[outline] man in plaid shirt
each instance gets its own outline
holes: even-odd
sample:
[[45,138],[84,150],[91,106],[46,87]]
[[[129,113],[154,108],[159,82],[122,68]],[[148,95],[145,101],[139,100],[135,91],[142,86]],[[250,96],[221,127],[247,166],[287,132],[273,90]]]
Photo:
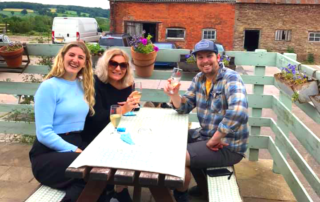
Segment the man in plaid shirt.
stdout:
[[[174,191],[174,197],[179,202],[183,202],[188,201],[188,188],[191,178],[191,174],[190,170],[204,169],[212,167],[231,166],[241,161],[247,148],[247,141],[249,133],[248,128],[248,104],[245,86],[239,74],[231,69],[225,68],[223,64],[219,63],[220,57],[218,53],[218,49],[214,42],[207,40],[202,40],[196,44],[192,54],[196,59],[197,65],[201,72],[194,77],[190,86],[186,93],[182,97],[178,93],[180,84],[173,88],[170,84],[170,78],[164,88],[164,92],[170,97],[173,105],[176,109],[178,113],[188,113],[195,108],[197,108],[197,114],[201,127],[197,129],[189,130],[189,132],[186,161],[186,170],[185,183],[183,187]],[[201,195],[200,189],[197,186],[190,189],[190,194],[195,195]]]

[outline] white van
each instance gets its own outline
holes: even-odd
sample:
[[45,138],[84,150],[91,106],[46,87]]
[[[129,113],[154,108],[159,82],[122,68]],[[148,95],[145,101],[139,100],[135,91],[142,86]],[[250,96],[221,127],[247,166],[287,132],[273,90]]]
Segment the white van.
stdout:
[[92,18],[80,17],[55,17],[53,21],[52,30],[52,43],[66,43],[74,41],[78,41],[81,40],[85,42],[98,42],[101,35],[101,30],[96,20],[97,19]]

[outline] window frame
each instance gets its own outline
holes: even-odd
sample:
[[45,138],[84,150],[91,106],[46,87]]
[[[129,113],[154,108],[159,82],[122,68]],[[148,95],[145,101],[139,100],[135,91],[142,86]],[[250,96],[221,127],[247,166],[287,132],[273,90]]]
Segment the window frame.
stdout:
[[[292,35],[292,30],[279,30],[281,29],[275,31],[275,41],[291,41]],[[282,35],[285,34],[285,39],[282,39]],[[281,32],[278,34],[276,33]]]
[[217,33],[216,29],[202,29],[202,39],[205,39],[204,36],[204,32],[207,31],[214,31],[215,32],[215,36],[214,34],[215,38],[213,39],[206,39],[208,40],[216,41],[217,37]]
[[320,36],[320,31],[312,31],[308,32],[308,42],[315,42],[317,42],[315,43],[320,42],[320,37],[318,37],[314,36],[314,39],[319,38],[319,41],[314,40],[312,41],[310,39],[310,35],[313,34],[317,35],[318,33]]
[[[186,29],[184,28],[166,28],[166,39],[171,40],[185,40],[186,33]],[[171,30],[183,30],[184,34],[183,38],[179,37],[168,37],[168,31]]]

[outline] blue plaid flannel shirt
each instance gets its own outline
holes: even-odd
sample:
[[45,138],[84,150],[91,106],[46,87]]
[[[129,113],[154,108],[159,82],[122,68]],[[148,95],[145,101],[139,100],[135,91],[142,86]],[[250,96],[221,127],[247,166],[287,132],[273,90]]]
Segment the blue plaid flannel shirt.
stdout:
[[197,114],[201,127],[192,134],[192,138],[195,138],[199,140],[209,140],[217,130],[227,135],[221,140],[230,145],[226,146],[232,151],[242,154],[244,154],[247,148],[247,141],[249,133],[248,126],[248,106],[246,88],[239,74],[225,67],[220,63],[217,77],[208,95],[206,93],[206,78],[202,72],[199,73],[194,77],[190,86],[186,93],[182,97],[182,102],[180,108],[176,109],[178,113],[188,113],[196,107],[197,107]]

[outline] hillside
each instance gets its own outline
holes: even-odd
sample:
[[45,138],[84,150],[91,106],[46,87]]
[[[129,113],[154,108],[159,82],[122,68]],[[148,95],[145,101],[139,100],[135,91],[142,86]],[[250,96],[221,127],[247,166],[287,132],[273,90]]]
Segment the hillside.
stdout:
[[110,9],[94,8],[75,6],[53,5],[48,5],[36,3],[18,2],[0,2],[0,15],[4,17],[21,16],[47,15],[52,17],[59,16],[68,16],[73,17],[77,16],[88,17],[98,17],[109,18],[110,13]]

